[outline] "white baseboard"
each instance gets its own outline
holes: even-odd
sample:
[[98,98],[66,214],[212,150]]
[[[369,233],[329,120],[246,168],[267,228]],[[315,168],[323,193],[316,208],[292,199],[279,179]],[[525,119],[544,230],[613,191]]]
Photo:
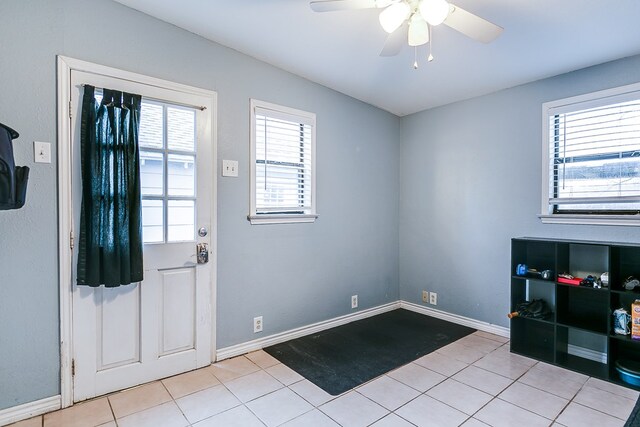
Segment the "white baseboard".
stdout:
[[218,361],[237,356],[266,347],[311,334],[366,318],[396,309],[400,307],[400,302],[394,302],[342,316],[301,327],[231,346],[216,350],[216,360]]
[[0,426],[2,426],[26,419],[49,412],[57,410],[61,408],[61,395],[55,396],[24,404],[8,408],[0,411]]
[[351,314],[346,315],[265,337],[220,349],[216,353],[217,361],[241,355],[273,345],[342,325],[396,309],[401,308],[473,328],[508,338],[510,337],[509,328],[491,324],[466,317],[453,314],[400,300],[396,302],[383,305]]
[[[250,341],[216,350],[216,357],[218,361],[237,356],[266,347],[293,339],[308,335],[400,308],[405,309],[490,333],[509,338],[509,328],[491,324],[466,317],[453,314],[401,300],[390,303],[298,328]],[[0,411],[0,426],[23,420],[28,418],[61,409],[61,395],[44,399],[5,409]],[[602,361],[603,354],[595,351],[569,345],[569,353],[592,360]]]
[[409,310],[465,326],[504,337],[506,338],[510,338],[510,329],[505,327],[500,326],[462,316],[423,306],[405,301],[400,301],[400,308]]
[[602,352],[570,344],[567,344],[567,352],[572,355],[595,361],[600,363],[607,364],[607,354]]

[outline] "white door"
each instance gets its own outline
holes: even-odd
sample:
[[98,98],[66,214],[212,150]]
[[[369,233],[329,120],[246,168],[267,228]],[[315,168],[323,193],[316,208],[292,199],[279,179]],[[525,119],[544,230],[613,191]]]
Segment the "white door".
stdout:
[[[115,288],[75,286],[77,247],[74,251],[72,288],[74,401],[79,401],[110,392],[208,365],[212,360],[212,262],[197,263],[196,244],[206,244],[210,248],[213,237],[212,199],[213,187],[212,135],[213,97],[95,74],[77,71],[71,71],[71,108],[73,222],[74,235],[78,237],[81,198],[80,147],[80,127],[83,83],[142,95],[142,110],[140,120],[140,156],[143,222],[144,281]],[[209,106],[203,110],[196,106]]]

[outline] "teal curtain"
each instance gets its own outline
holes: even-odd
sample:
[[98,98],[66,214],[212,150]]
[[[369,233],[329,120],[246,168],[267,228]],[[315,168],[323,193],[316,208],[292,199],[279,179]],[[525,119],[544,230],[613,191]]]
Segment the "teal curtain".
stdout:
[[77,285],[114,287],[142,281],[143,273],[141,195],[138,136],[141,105],[141,96],[107,89],[103,89],[103,99],[97,103],[94,86],[85,85],[82,106],[81,137],[82,201],[78,255]]

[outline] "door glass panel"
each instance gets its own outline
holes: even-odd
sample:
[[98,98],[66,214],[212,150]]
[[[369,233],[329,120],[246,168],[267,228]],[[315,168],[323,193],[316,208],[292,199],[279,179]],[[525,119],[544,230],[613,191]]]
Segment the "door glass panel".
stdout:
[[163,105],[151,103],[142,101],[139,135],[139,144],[141,147],[163,149],[164,133]]
[[168,196],[195,196],[195,166],[194,168],[195,158],[193,155],[187,155],[169,154],[168,159]]
[[163,231],[164,229],[164,200],[156,200],[142,199],[143,243],[156,243],[164,241]]
[[195,111],[192,109],[186,109],[175,107],[167,107],[167,114],[168,146],[169,150],[174,150],[195,152]]
[[143,196],[160,196],[164,194],[163,191],[164,181],[163,176],[164,162],[162,153],[144,151],[140,151],[140,165],[141,191]]
[[140,122],[140,160],[143,215],[143,242],[148,243],[155,243],[185,241],[195,241],[196,176],[195,167],[196,155],[195,151],[196,109],[152,101],[143,101]]
[[195,239],[195,228],[194,224],[195,210],[195,200],[168,200],[168,241],[176,242],[177,241],[191,241]]

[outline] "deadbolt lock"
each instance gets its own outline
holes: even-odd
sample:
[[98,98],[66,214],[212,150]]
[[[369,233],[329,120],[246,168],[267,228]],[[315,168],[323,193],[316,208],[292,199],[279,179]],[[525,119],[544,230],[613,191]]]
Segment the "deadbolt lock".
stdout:
[[197,252],[197,263],[200,264],[204,264],[208,263],[209,259],[208,243],[198,243],[196,248]]

